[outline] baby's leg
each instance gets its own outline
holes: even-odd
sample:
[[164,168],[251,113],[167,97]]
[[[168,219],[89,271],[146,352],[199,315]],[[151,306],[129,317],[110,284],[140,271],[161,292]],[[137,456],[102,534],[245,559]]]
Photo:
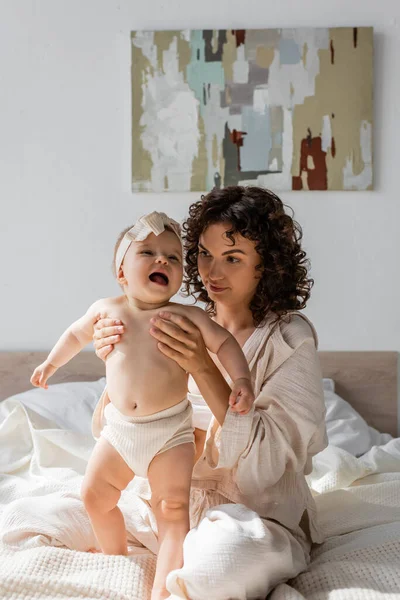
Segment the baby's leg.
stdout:
[[195,448],[193,443],[186,443],[174,447],[156,456],[149,465],[148,477],[152,492],[151,503],[157,522],[159,547],[156,571],[151,600],[160,600],[170,596],[165,587],[167,574],[172,570],[181,567],[183,563],[183,542],[189,530],[189,500],[191,479],[194,461]]
[[124,518],[120,510],[117,506],[122,491],[134,477],[134,473],[128,466],[117,451],[104,438],[100,437],[89,460],[82,486],[81,495],[97,539],[104,554],[117,555],[127,555],[127,541]]

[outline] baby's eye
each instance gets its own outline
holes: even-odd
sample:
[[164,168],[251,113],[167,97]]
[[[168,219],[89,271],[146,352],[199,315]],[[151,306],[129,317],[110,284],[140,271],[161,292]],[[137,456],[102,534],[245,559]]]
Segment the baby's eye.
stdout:
[[149,250],[143,250],[141,253],[141,254],[146,255],[153,255],[153,252]]
[[174,255],[170,255],[168,258],[171,260],[178,261],[178,257]]

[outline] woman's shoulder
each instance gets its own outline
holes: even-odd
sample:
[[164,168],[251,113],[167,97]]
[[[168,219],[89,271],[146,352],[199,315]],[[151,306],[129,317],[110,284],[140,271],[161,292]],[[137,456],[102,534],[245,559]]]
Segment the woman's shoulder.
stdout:
[[297,311],[288,313],[278,320],[275,315],[270,316],[254,337],[254,342],[253,346],[257,346],[259,349],[264,348],[266,352],[271,352],[273,347],[273,352],[277,360],[283,361],[290,357],[305,341],[311,341],[317,350],[318,346],[318,337],[315,328],[309,319],[304,315]]
[[306,316],[301,313],[296,311],[297,312],[290,312],[281,319],[279,323],[279,331],[285,343],[293,350],[294,350],[300,346],[307,340],[311,340],[314,342],[315,348],[318,348],[318,338],[317,333],[313,324]]
[[276,351],[285,352],[289,355],[307,340],[312,340],[316,348],[318,347],[318,337],[314,326],[310,320],[304,315],[296,310],[288,313],[279,319],[274,315],[270,315],[261,326],[257,327],[254,333],[251,337],[251,345],[254,349],[262,347],[266,348],[274,346]]
[[299,312],[290,312],[278,321],[275,316],[270,316],[254,337],[251,350],[246,353],[251,367],[256,370],[258,382],[265,383],[284,363],[299,353],[302,358],[306,357],[310,364],[314,364],[315,360],[318,341],[315,329],[310,320]]

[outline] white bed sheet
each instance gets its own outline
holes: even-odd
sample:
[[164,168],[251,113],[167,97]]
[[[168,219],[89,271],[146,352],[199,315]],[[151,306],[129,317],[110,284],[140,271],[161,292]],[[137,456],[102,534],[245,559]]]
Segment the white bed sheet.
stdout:
[[[139,533],[132,525],[133,492],[128,488],[120,502],[129,530],[140,541],[134,542],[131,535],[130,559],[86,553],[96,543],[79,495],[83,473],[94,443],[86,428],[104,381],[87,383],[85,418],[79,411],[82,387],[77,388],[74,399],[64,393],[66,389],[39,391],[45,394],[45,405],[31,395],[20,395],[0,403],[0,599],[9,600],[86,598],[134,599],[148,600],[155,563],[154,552],[156,548],[150,524],[143,521]],[[309,482],[316,495],[321,521],[328,538],[324,544],[314,548],[310,569],[292,582],[278,587],[273,593],[271,600],[371,600],[400,600],[400,439],[394,439],[382,446],[372,448],[359,459],[342,448],[330,446],[316,458]],[[57,408],[55,422],[49,418],[52,401]]]
[[[80,496],[80,488],[87,462],[95,443],[91,435],[63,429],[34,410],[23,405],[15,397],[0,403],[0,599],[5,600],[73,599],[147,600],[154,575],[156,542],[151,526],[130,509],[133,504],[140,513],[140,502],[134,502],[134,494],[128,487],[120,504],[125,516],[127,526],[130,558],[87,553],[88,549],[97,545]],[[140,530],[133,526],[133,520],[143,523]]]
[[315,493],[321,523],[328,539],[322,545],[313,547],[309,569],[289,583],[277,587],[270,600],[400,600],[400,437],[380,447],[374,447],[361,458],[355,458],[346,451],[330,446],[316,457],[314,470],[308,480]]

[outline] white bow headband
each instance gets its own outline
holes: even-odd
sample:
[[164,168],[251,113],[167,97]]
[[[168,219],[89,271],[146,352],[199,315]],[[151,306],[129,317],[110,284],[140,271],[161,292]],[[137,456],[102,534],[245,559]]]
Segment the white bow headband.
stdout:
[[181,229],[180,224],[168,217],[165,213],[154,211],[152,213],[140,217],[133,227],[126,232],[119,245],[116,253],[115,264],[117,275],[132,241],[144,241],[152,232],[157,236],[164,232],[167,226],[176,234],[182,244],[181,235]]

